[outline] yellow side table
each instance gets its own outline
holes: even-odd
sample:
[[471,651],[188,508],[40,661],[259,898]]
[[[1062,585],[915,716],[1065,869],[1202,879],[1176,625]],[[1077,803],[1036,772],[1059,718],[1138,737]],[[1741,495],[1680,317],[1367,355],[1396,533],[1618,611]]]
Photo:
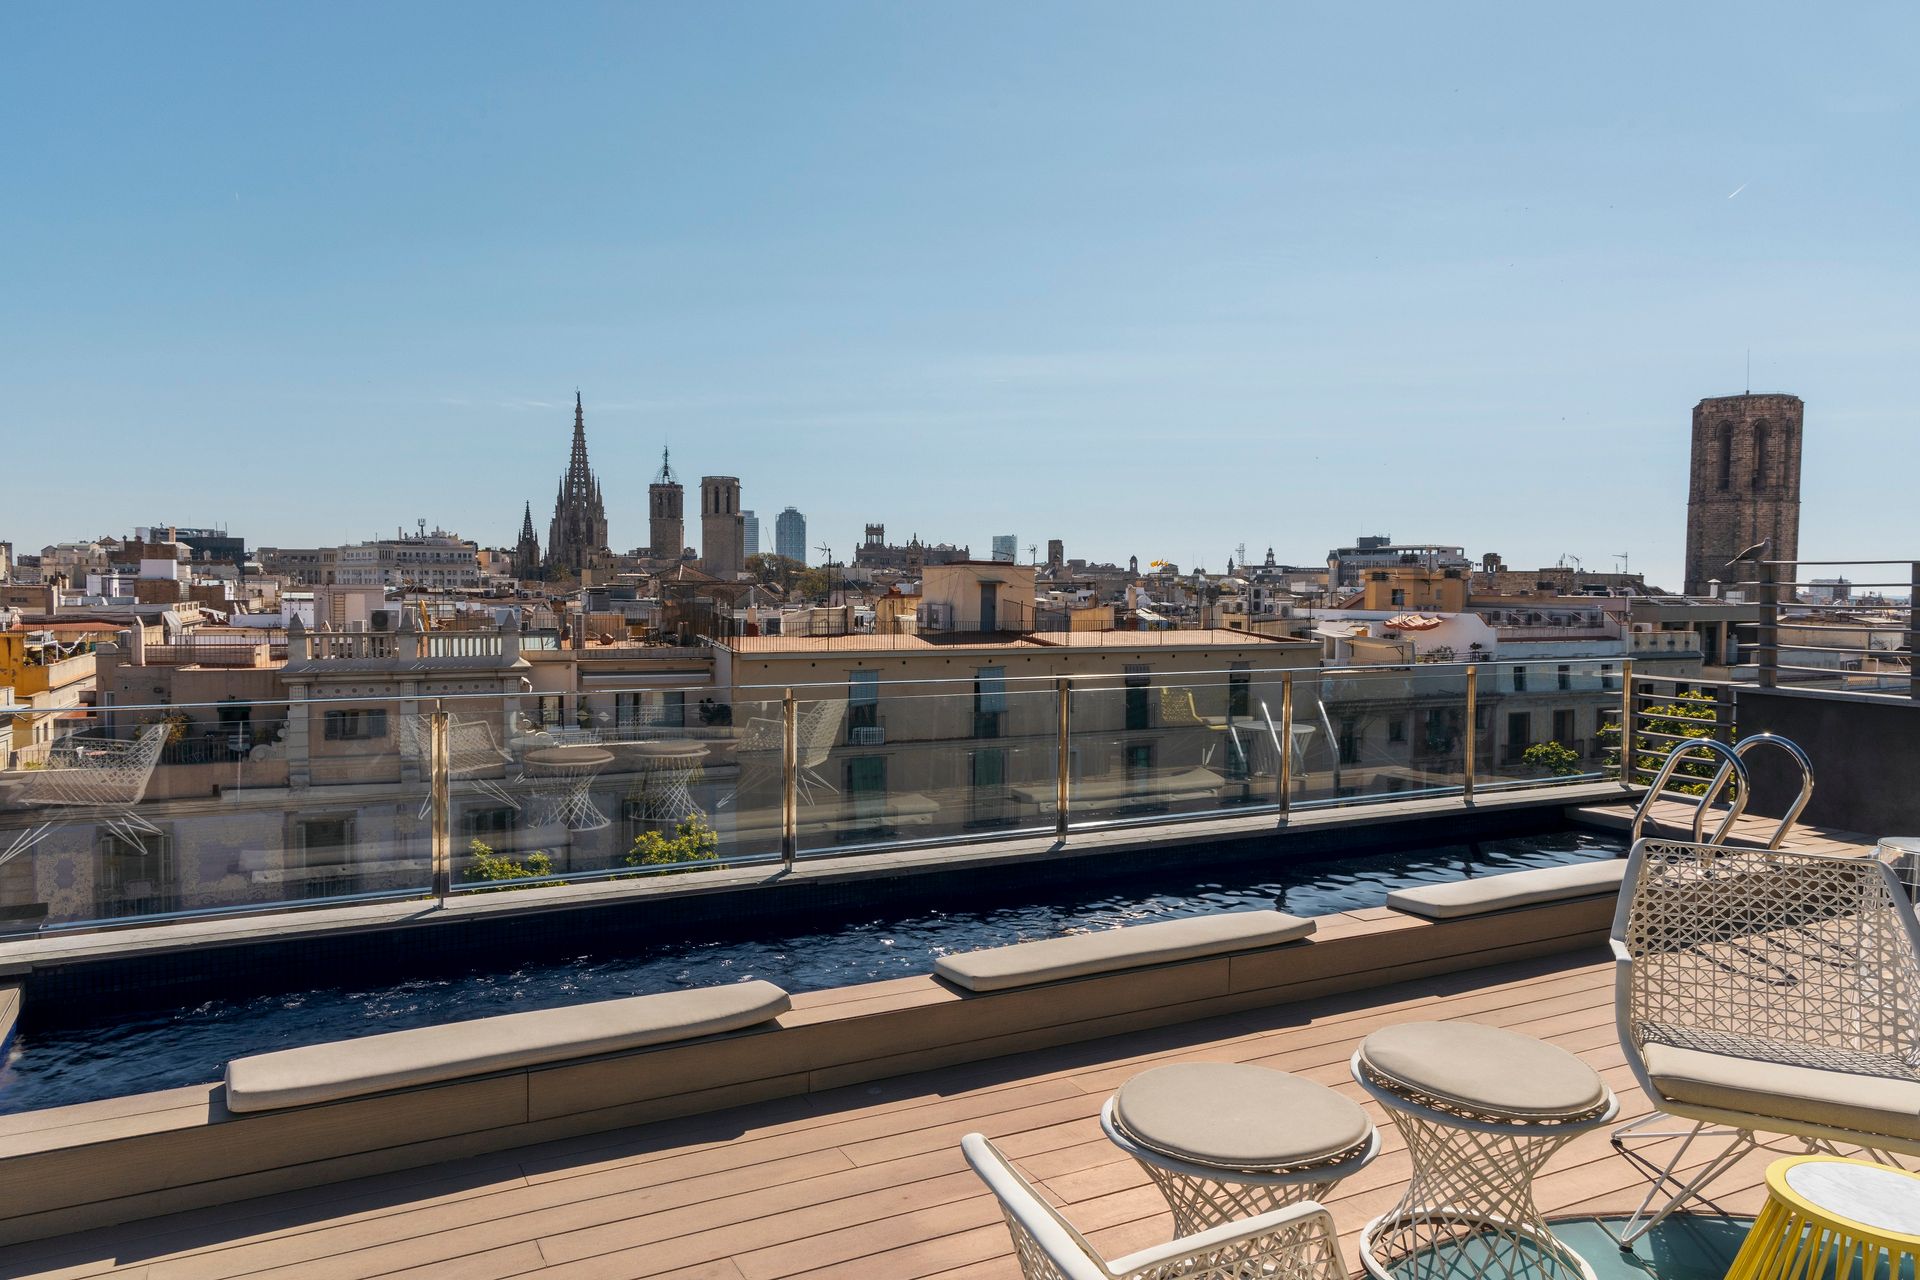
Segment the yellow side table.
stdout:
[[1899,1280],[1904,1260],[1920,1261],[1920,1175],[1869,1162],[1822,1155],[1803,1155],[1776,1160],[1766,1171],[1768,1200],[1732,1265],[1726,1280],[1872,1280],[1884,1264],[1887,1275]]

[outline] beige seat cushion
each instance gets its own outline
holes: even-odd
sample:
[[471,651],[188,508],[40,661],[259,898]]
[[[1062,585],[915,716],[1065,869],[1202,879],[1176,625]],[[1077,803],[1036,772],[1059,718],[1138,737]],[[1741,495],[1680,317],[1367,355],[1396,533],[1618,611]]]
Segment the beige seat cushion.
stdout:
[[1654,1043],[1645,1045],[1644,1057],[1648,1075],[1659,1092],[1674,1101],[1757,1116],[1781,1119],[1920,1142],[1920,1080],[1902,1079],[1762,1061]]
[[1362,1146],[1374,1128],[1362,1107],[1323,1085],[1277,1070],[1244,1064],[1200,1062],[1174,1064],[1149,1070],[1129,1079],[1115,1095],[1113,1118],[1119,1128],[1145,1148],[1195,1164],[1250,1171],[1277,1171],[1319,1163]]
[[1421,1094],[1463,1111],[1495,1117],[1531,1120],[1584,1117],[1602,1108],[1609,1094],[1598,1073],[1571,1053],[1520,1033],[1470,1022],[1407,1022],[1375,1031],[1363,1041],[1359,1053],[1365,1071],[1377,1084],[1417,1097]]
[[1453,919],[1551,902],[1603,895],[1618,895],[1627,864],[1626,859],[1609,859],[1486,876],[1392,891],[1387,898],[1389,908],[1431,919]]
[[959,986],[979,993],[1213,955],[1277,945],[1309,936],[1316,927],[1313,921],[1267,909],[1206,915],[1060,937],[939,957],[934,973]]
[[757,981],[474,1019],[268,1053],[232,1060],[226,1071],[226,1105],[234,1112],[258,1111],[325,1102],[464,1077],[671,1042],[740,1029],[770,1020],[791,1008],[787,994],[776,985]]

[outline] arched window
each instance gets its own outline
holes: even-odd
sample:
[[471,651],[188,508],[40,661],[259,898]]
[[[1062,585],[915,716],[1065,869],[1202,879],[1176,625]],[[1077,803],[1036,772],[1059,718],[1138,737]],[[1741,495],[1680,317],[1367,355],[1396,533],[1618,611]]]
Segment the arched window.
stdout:
[[1762,419],[1753,426],[1753,469],[1752,486],[1756,491],[1763,488],[1769,483],[1768,470],[1769,423]]
[[1721,423],[1719,435],[1719,477],[1718,488],[1723,491],[1731,488],[1732,466],[1733,424],[1729,421]]

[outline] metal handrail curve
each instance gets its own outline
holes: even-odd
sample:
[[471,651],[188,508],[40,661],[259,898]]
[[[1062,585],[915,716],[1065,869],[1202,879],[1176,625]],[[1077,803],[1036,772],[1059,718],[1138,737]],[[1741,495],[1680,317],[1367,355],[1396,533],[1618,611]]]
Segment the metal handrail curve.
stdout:
[[1733,748],[1715,739],[1692,739],[1669,753],[1636,810],[1630,831],[1630,841],[1638,841],[1651,807],[1660,796],[1667,781],[1684,758],[1698,751],[1723,758],[1722,766],[1696,810],[1694,818],[1695,843],[1706,843],[1703,837],[1704,823],[1708,804],[1722,784],[1724,776],[1730,773],[1738,778],[1738,788],[1727,813],[1711,842],[1720,845],[1744,810],[1751,790],[1749,773],[1743,760]]
[[[1801,785],[1795,801],[1789,808],[1767,844],[1767,849],[1778,849],[1787,834],[1809,803],[1814,787],[1813,769],[1810,758],[1800,746],[1789,739],[1769,732],[1749,736],[1738,741],[1732,747],[1735,759],[1742,759],[1753,748],[1763,746],[1777,747],[1791,756],[1800,769]],[[1701,813],[1713,802],[1731,774],[1730,766],[1723,764],[1708,787],[1701,804]],[[1695,836],[1699,838],[1702,822],[1696,821]],[[1743,777],[1740,789],[1745,790],[1746,784]]]

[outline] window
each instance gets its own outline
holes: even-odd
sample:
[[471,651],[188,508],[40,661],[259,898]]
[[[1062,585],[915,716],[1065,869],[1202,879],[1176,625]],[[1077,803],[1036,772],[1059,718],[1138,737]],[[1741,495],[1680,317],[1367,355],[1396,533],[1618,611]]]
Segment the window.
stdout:
[[887,778],[887,759],[879,755],[847,758],[845,778],[852,818],[857,825],[871,826],[883,822],[886,816]]
[[387,714],[385,710],[354,710],[329,710],[324,713],[323,736],[325,740],[338,741],[384,739],[387,735]]
[[1149,728],[1149,710],[1148,691],[1151,682],[1148,665],[1143,664],[1128,664],[1125,669],[1125,730],[1143,730]]
[[1755,424],[1753,431],[1753,466],[1752,487],[1756,490],[1763,488],[1767,483],[1768,444],[1769,426],[1764,420]]
[[297,819],[294,829],[294,845],[289,858],[289,891],[311,897],[333,896],[356,892],[358,885],[351,858],[353,843],[353,818],[348,816]]
[[1561,744],[1571,746],[1575,743],[1577,736],[1575,712],[1571,709],[1560,709],[1553,712],[1553,740]]
[[542,695],[539,699],[538,707],[541,726],[546,727],[554,727],[562,724],[564,715],[564,701],[561,695]]
[[1339,761],[1343,764],[1358,764],[1362,733],[1356,720],[1350,719],[1342,719],[1339,725]]
[[1557,669],[1557,688],[1561,691],[1567,691],[1572,688],[1571,673],[1571,668],[1569,664],[1560,664]]
[[1506,758],[1509,763],[1517,762],[1531,743],[1530,712],[1514,712],[1507,715],[1507,729]]
[[970,775],[969,822],[975,824],[999,823],[1006,820],[1007,750],[995,748],[971,752]]
[[98,906],[103,915],[114,917],[144,915],[174,910],[180,907],[171,838],[167,835],[142,832],[133,840],[117,834],[103,833],[99,846]]
[[1390,605],[1394,607],[1404,607],[1406,604],[1406,594],[1404,589],[1392,589],[1390,592]]
[[1731,422],[1723,422],[1720,427],[1719,442],[1719,467],[1718,488],[1723,491],[1731,488],[1733,437],[1733,427]]
[[461,816],[461,828],[464,839],[468,841],[477,839],[492,846],[499,838],[512,834],[514,829],[516,812],[513,808],[503,805],[470,809]]
[[1231,665],[1228,694],[1228,717],[1251,717],[1250,679],[1250,662],[1235,662]]
[[615,693],[616,726],[623,731],[650,728],[678,728],[684,726],[685,694],[681,691],[648,692],[631,691]]
[[1406,739],[1406,725],[1404,717],[1394,716],[1387,721],[1387,738],[1390,743],[1404,743]]
[[974,725],[973,736],[977,738],[997,738],[1003,735],[1007,708],[1005,684],[1005,668],[996,666],[976,669],[974,683]]
[[1512,688],[1514,692],[1525,692],[1527,688],[1527,674],[1525,666],[1517,666],[1512,669]]
[[1600,670],[1601,689],[1606,690],[1617,690],[1616,678],[1612,663],[1602,663]]
[[1137,743],[1126,746],[1124,758],[1127,774],[1132,775],[1149,771],[1154,767],[1154,746],[1150,743]]
[[871,737],[870,733],[862,735],[858,732],[878,729],[879,675],[878,671],[854,671],[849,674],[848,734],[850,742],[858,742],[863,737]]

